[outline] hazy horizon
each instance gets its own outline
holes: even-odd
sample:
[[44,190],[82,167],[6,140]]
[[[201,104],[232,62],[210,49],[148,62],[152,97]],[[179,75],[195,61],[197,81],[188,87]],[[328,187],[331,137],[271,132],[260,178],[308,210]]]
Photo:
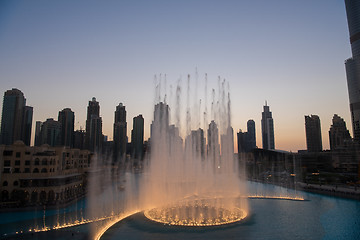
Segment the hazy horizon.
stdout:
[[205,74],[208,73],[208,90],[217,89],[218,76],[230,83],[233,137],[241,129],[246,132],[246,122],[252,118],[256,124],[257,147],[262,147],[261,130],[261,113],[266,100],[273,114],[275,133],[275,148],[290,151],[306,149],[304,115],[318,114],[321,122],[323,149],[329,149],[328,133],[333,115],[337,114],[345,120],[352,136],[352,131],[344,61],[351,55],[344,0],[327,0],[294,2],[282,0],[271,1],[259,0],[244,3],[239,1],[150,1],[108,1],[104,2],[88,1],[54,1],[37,0],[33,1],[0,1],[0,95],[10,88],[18,88],[24,93],[28,105],[34,107],[32,144],[34,140],[35,122],[57,117],[60,110],[70,107],[75,113],[75,129],[85,128],[87,103],[95,96],[100,105],[100,114],[103,120],[103,133],[112,139],[115,107],[121,102],[126,106],[128,127],[127,132],[130,141],[133,117],[142,114],[145,120],[145,140],[149,137],[155,99],[154,75],[165,74],[169,93],[181,78],[184,90],[188,73],[194,81],[198,72],[198,92],[203,94]]

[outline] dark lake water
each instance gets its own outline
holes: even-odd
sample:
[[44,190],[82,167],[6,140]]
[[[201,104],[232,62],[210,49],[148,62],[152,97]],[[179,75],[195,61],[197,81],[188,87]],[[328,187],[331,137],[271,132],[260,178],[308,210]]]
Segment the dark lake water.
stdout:
[[[302,192],[297,192],[276,186],[257,183],[249,183],[249,189],[250,195],[288,195],[292,196],[300,195],[308,201],[298,201],[267,199],[249,199],[250,213],[246,220],[242,222],[220,227],[202,228],[187,228],[167,226],[149,221],[140,213],[132,216],[118,223],[108,230],[102,239],[155,239],[159,240],[164,239],[330,239],[360,239],[360,201],[332,197]],[[0,213],[0,236],[22,231],[27,231],[32,228],[45,226],[51,226],[59,222],[69,222],[86,217],[86,201],[83,199],[65,208],[47,210],[42,208],[30,211],[6,212]]]

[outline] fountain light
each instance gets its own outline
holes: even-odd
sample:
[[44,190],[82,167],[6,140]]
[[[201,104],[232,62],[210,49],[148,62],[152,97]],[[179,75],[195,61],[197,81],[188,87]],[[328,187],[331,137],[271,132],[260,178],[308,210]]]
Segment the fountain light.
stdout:
[[198,199],[190,201],[184,201],[171,205],[154,208],[144,211],[145,217],[153,221],[168,225],[179,226],[200,227],[215,226],[228,224],[240,221],[247,217],[247,212],[239,207],[232,207],[230,208],[224,207],[226,200],[219,198],[213,198],[211,199]]

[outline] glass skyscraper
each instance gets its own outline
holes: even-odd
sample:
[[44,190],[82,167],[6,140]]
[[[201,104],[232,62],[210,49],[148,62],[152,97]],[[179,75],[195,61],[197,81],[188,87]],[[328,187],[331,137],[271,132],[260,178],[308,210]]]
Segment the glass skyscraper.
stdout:
[[360,142],[360,0],[345,0],[350,39],[352,54],[352,58],[347,59],[345,63],[348,87],[349,99],[351,115],[354,137],[355,141]]

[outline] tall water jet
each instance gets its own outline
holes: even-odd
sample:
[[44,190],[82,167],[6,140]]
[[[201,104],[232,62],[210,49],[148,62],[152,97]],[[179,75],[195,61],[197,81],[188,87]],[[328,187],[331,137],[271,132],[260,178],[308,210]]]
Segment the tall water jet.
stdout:
[[[159,100],[167,98],[156,95],[157,100],[154,110],[154,119],[151,125],[151,147],[150,156],[146,162],[139,196],[145,210],[145,216],[154,221],[172,225],[201,226],[219,225],[239,221],[247,216],[248,210],[247,197],[245,183],[240,180],[239,167],[234,155],[233,131],[231,125],[230,98],[229,88],[225,80],[221,81],[220,76],[218,83],[218,93],[212,90],[211,114],[212,118],[210,122],[206,124],[209,115],[207,111],[207,76],[205,76],[205,101],[201,104],[201,99],[197,99],[197,91],[198,85],[197,80],[194,93],[190,92],[191,86],[191,76],[187,75],[186,108],[184,113],[181,108],[182,86],[179,80],[176,90],[175,106],[169,106],[167,102]],[[162,84],[158,83],[156,87],[158,95]],[[172,114],[174,117],[174,124],[170,124]],[[202,129],[198,127],[206,125],[207,129]],[[190,97],[190,93],[194,96],[194,100]],[[186,129],[185,134],[180,130]],[[203,112],[204,119],[200,117]]]

